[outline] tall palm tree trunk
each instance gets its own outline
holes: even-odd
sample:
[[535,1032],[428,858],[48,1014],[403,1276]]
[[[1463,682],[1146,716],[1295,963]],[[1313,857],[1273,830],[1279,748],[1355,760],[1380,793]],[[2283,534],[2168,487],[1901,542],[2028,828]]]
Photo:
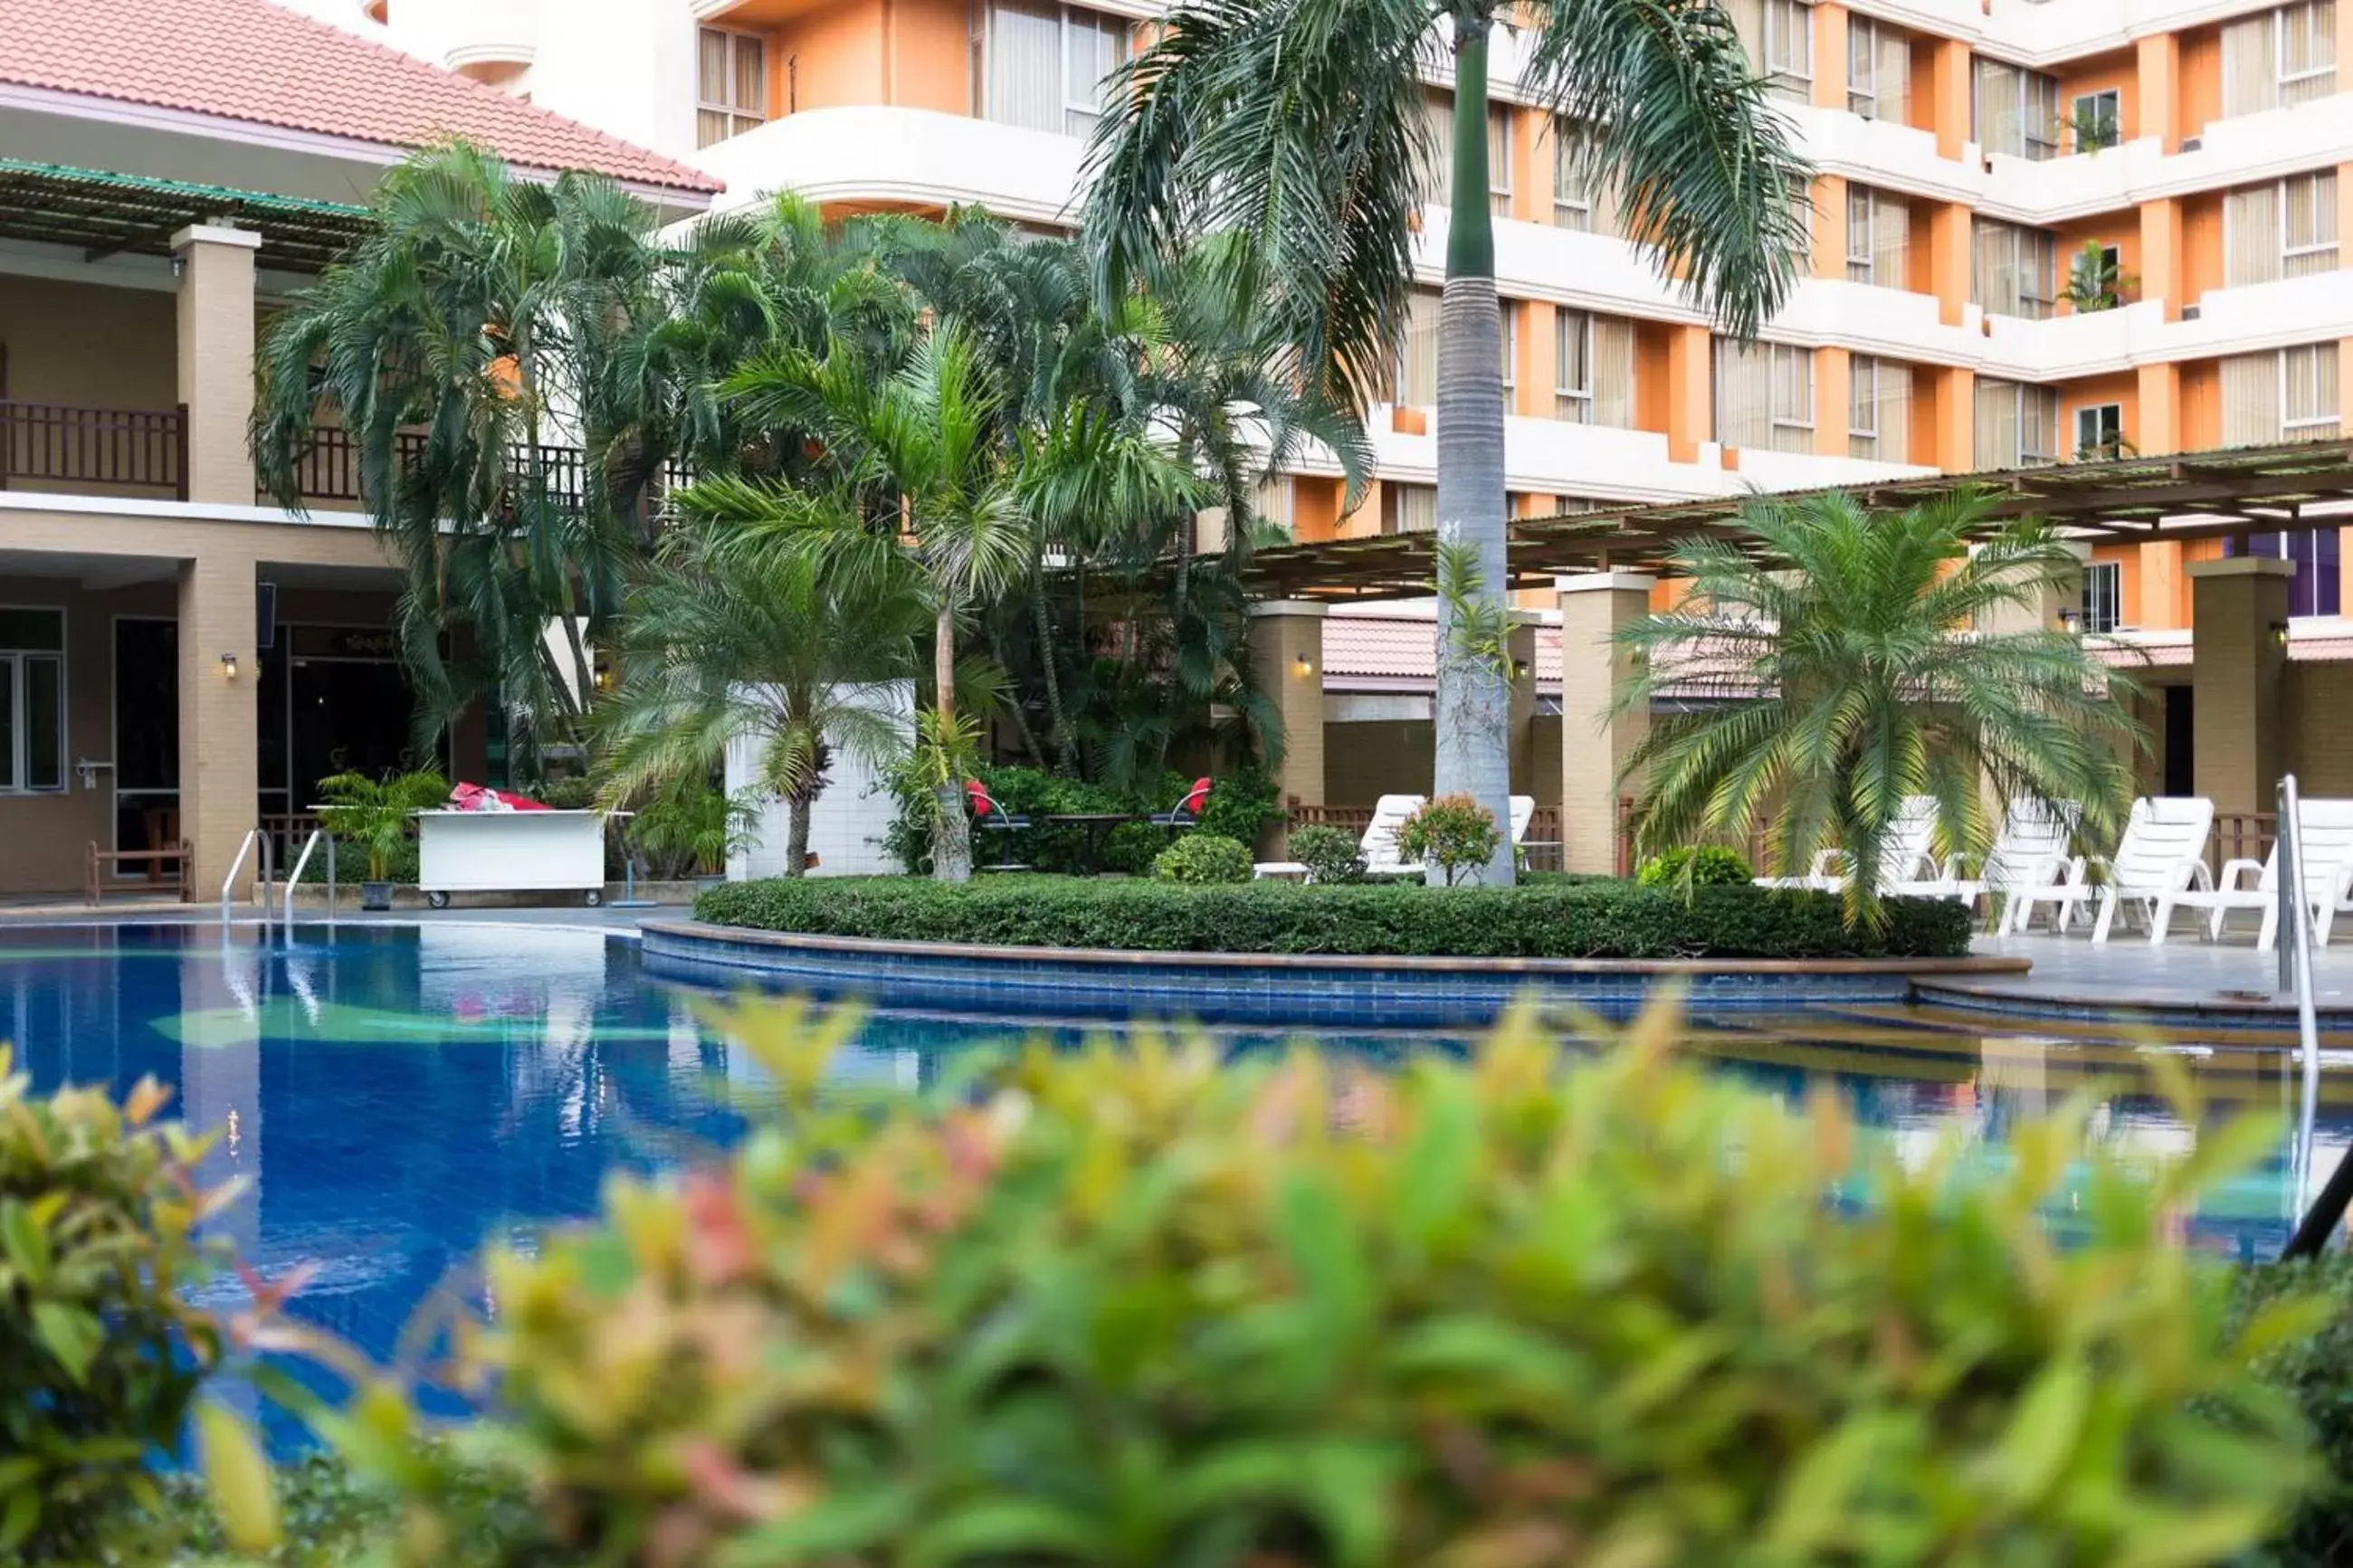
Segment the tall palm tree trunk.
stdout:
[[1069,721],[1059,678],[1050,613],[1041,579],[1033,575],[1029,595],[1029,607],[1047,700],[1050,724],[1058,768],[1064,775],[1075,778],[1079,775],[1074,736]]
[[[1487,136],[1487,68],[1489,15],[1480,7],[1456,12],[1456,76],[1447,273],[1441,302],[1437,411],[1437,525],[1440,540],[1470,545],[1477,551],[1482,595],[1507,593],[1503,393],[1499,310],[1495,288]],[[1470,794],[1504,826],[1509,816],[1509,688],[1505,674],[1484,660],[1440,658],[1436,677],[1434,794]],[[1489,886],[1513,882],[1514,859],[1507,832],[1482,876]],[[1445,646],[1455,637],[1452,614],[1441,604],[1438,636]]]
[[786,800],[788,822],[785,877],[797,878],[806,875],[811,815],[816,796],[815,792],[803,792],[788,795]]
[[[934,848],[935,879],[955,884],[969,880],[972,873],[969,822],[960,782],[952,778],[943,781],[934,791],[937,823]],[[941,738],[944,743],[955,711],[955,607],[952,602],[942,602],[934,626],[934,703],[942,725]]]

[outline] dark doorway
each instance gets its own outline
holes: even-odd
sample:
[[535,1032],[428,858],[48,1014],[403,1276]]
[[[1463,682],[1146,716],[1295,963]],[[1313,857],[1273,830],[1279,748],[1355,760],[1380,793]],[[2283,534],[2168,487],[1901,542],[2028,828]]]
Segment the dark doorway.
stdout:
[[2162,743],[2163,791],[2168,796],[2189,796],[2195,795],[2193,689],[2187,685],[2164,687],[2164,720]]
[[[179,654],[176,622],[165,618],[118,617],[113,627],[115,847],[124,850],[164,848],[180,840]],[[146,875],[145,868],[117,869],[117,875]]]
[[375,778],[410,766],[408,721],[412,701],[397,665],[385,661],[297,658],[290,661],[291,786],[301,807],[316,802],[318,780],[339,772],[354,771]]

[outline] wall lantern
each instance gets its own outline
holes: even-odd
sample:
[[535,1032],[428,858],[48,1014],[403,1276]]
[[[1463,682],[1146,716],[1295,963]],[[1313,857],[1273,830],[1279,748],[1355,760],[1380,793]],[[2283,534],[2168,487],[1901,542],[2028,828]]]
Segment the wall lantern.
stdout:
[[237,655],[233,652],[226,652],[220,655],[220,662],[225,679],[233,683],[237,678],[238,663]]

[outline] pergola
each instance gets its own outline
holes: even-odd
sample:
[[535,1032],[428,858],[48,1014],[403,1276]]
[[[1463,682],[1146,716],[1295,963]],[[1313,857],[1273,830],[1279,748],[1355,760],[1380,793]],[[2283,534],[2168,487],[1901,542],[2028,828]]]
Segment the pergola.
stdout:
[[89,262],[121,254],[167,256],[172,235],[195,224],[228,221],[260,235],[266,266],[285,271],[317,272],[348,250],[372,226],[366,209],[346,205],[164,179],[0,158],[0,237],[78,247]]
[[[2064,536],[2090,542],[2184,541],[2353,524],[2353,439],[2332,439],[2158,457],[2136,457],[1964,475],[1938,475],[1774,494],[1775,501],[1844,490],[1878,508],[1900,508],[1971,486],[1996,496],[1990,519],[2043,518]],[[1730,534],[1741,510],[1758,497],[1749,494],[1514,520],[1509,528],[1509,587],[1549,586],[1555,577],[1607,570],[1657,570],[1677,542],[1699,534]],[[1340,540],[1257,552],[1245,570],[1245,585],[1254,597],[1282,600],[1365,601],[1429,596],[1435,574],[1434,535],[1427,531]]]

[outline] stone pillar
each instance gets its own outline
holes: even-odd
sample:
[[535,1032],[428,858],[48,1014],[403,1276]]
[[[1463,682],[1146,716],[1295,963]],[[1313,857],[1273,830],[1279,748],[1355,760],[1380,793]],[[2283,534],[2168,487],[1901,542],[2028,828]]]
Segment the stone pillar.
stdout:
[[187,500],[251,506],[256,500],[255,473],[247,437],[253,400],[256,331],[255,256],[261,239],[256,234],[224,226],[198,224],[176,232],[170,239],[177,275],[177,389],[188,420],[185,482]]
[[1533,795],[1535,773],[1534,741],[1536,703],[1535,678],[1537,616],[1524,612],[1515,614],[1509,648],[1513,669],[1509,713],[1510,774],[1512,793]]
[[[246,835],[259,825],[256,563],[230,552],[181,563],[178,599],[181,832],[195,848],[195,891],[199,900],[216,896]],[[250,889],[256,865],[250,859],[234,894],[242,898]]]
[[2195,634],[2193,735],[2195,788],[2222,814],[2270,812],[2285,759],[2281,696],[2286,657],[2284,640],[2295,563],[2278,558],[2239,556],[2189,563]]
[[1261,690],[1274,702],[1284,731],[1284,758],[1274,774],[1279,796],[1286,805],[1293,796],[1304,805],[1326,805],[1324,763],[1324,703],[1322,636],[1327,607],[1320,603],[1268,600],[1250,606],[1250,644]]
[[[1646,574],[1613,571],[1556,578],[1562,621],[1562,832],[1564,866],[1568,871],[1610,873],[1618,871],[1619,773],[1650,730],[1647,711],[1610,718],[1617,691],[1634,668],[1633,656],[1611,640],[1618,629],[1648,615],[1656,577]],[[1634,781],[1629,781],[1623,793],[1635,793]]]

